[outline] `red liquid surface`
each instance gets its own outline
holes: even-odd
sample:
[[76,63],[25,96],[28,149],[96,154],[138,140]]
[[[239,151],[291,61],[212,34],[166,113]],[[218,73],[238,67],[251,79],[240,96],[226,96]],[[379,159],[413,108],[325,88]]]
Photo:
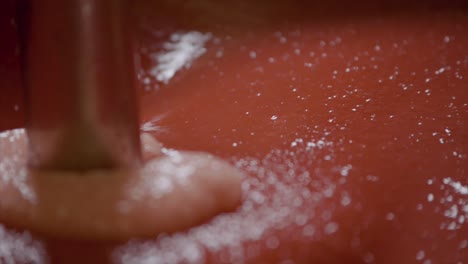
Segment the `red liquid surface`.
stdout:
[[[416,8],[358,5],[343,12],[339,3],[328,6],[295,3],[263,4],[259,3],[217,4],[204,5],[196,1],[182,8],[177,4],[140,4],[136,54],[139,60],[141,117],[145,128],[168,147],[211,152],[227,160],[249,174],[243,185],[245,200],[238,212],[221,216],[204,225],[179,234],[125,244],[61,241],[37,235],[38,249],[54,263],[205,263],[464,263],[468,258],[467,200],[468,102],[468,12],[461,8]],[[20,126],[23,118],[14,27],[9,24],[8,11],[2,11],[0,27],[6,36],[1,52],[0,130]],[[173,49],[166,43],[181,43],[181,36],[205,38],[203,54],[181,69],[166,83],[157,80],[155,58]],[[6,241],[21,240],[9,230],[2,240]]]

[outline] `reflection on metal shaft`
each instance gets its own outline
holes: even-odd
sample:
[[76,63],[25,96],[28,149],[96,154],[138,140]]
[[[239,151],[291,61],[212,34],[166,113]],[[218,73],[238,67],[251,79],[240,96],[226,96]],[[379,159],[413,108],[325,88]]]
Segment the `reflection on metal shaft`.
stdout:
[[45,0],[29,2],[23,11],[27,11],[26,19],[22,29],[24,82],[27,90],[28,120],[27,130],[31,148],[30,166],[47,169],[85,170],[99,168],[127,167],[137,165],[140,159],[140,150],[133,59],[127,18],[129,14],[128,5],[130,1],[122,0]]

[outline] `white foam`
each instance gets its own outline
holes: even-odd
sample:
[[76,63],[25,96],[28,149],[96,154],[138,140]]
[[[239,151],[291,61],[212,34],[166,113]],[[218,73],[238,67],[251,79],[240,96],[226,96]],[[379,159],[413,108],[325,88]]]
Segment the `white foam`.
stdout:
[[[2,155],[0,158],[0,190],[3,186],[12,185],[20,192],[24,199],[32,203],[36,203],[36,195],[32,188],[27,184],[28,178],[28,174],[25,168],[27,160],[26,149],[27,144],[16,144],[16,142],[22,140],[27,141],[25,128],[9,130],[0,133],[0,149],[11,149],[13,144],[15,144],[14,153],[10,153],[9,155]],[[19,170],[18,168],[23,168]]]
[[460,184],[462,183],[453,180],[449,177],[443,179],[443,183],[450,186],[458,193],[462,195],[468,195],[468,186]]
[[188,32],[179,32],[171,35],[170,40],[163,44],[164,51],[151,54],[151,58],[158,64],[150,70],[150,74],[163,83],[168,83],[174,76],[177,72],[183,68],[189,68],[194,60],[196,59],[206,52],[206,48],[204,47],[207,41],[211,39],[212,35],[209,33],[203,33],[196,31],[192,31]]
[[47,263],[47,259],[45,256],[45,251],[43,245],[39,242],[32,238],[32,236],[28,232],[24,232],[18,233],[7,229],[2,225],[0,223],[0,263],[10,264],[17,263],[25,263],[38,264]]
[[[273,235],[275,231],[301,228],[302,232],[296,234],[308,240],[316,240],[337,232],[340,226],[334,217],[334,208],[341,204],[341,199],[333,199],[337,204],[328,210],[326,217],[316,217],[315,212],[320,204],[337,194],[344,195],[332,179],[341,179],[340,172],[343,167],[334,168],[326,172],[311,175],[308,170],[310,163],[327,154],[333,156],[332,144],[324,138],[318,140],[295,140],[298,144],[290,150],[273,150],[263,158],[234,158],[232,162],[248,176],[243,180],[242,187],[244,202],[237,212],[218,216],[209,223],[192,229],[188,232],[160,237],[151,241],[132,242],[114,251],[115,262],[129,264],[138,263],[187,263],[191,264],[205,263],[207,250],[214,253],[221,252],[227,263],[242,263],[250,258],[256,257],[254,253],[245,254],[244,243],[255,242],[265,238],[264,246],[271,249],[275,249],[281,245],[281,237]],[[346,193],[345,204],[351,203],[351,197]],[[314,142],[315,147],[308,146],[307,142]]]

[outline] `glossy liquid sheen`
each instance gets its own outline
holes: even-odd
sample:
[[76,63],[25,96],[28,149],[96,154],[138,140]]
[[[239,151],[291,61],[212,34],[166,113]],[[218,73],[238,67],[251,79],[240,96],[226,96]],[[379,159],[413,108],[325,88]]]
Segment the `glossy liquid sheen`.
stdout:
[[[68,241],[59,241],[42,236],[29,237],[21,230],[16,231],[2,227],[0,242],[8,246],[23,245],[25,253],[10,251],[11,258],[35,258],[40,262],[48,259],[55,262],[178,263],[462,263],[467,260],[468,234],[466,222],[468,207],[467,153],[468,149],[468,13],[462,9],[389,8],[386,4],[365,11],[359,5],[342,14],[339,8],[308,5],[302,3],[254,4],[246,2],[203,5],[203,1],[193,1],[182,8],[176,3],[140,4],[139,29],[137,33],[142,130],[152,134],[170,148],[207,151],[223,158],[249,175],[242,183],[244,202],[235,213],[221,215],[205,224],[183,232],[153,239],[121,244]],[[11,100],[10,106],[0,105],[9,115],[1,120],[6,128],[21,123],[21,115],[11,111],[14,103],[22,106],[19,100]],[[12,90],[8,98],[16,99],[17,82],[6,76],[3,80]]]

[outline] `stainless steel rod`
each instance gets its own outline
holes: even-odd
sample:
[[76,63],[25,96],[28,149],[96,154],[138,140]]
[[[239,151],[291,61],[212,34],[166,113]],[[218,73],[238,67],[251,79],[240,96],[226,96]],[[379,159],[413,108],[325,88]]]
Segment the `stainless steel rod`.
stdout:
[[129,13],[129,0],[30,0],[27,5],[27,16],[23,28],[23,71],[27,97],[28,115],[27,131],[30,144],[30,166],[42,169],[61,170],[84,170],[136,166],[140,161],[140,150],[134,64],[131,45]]

